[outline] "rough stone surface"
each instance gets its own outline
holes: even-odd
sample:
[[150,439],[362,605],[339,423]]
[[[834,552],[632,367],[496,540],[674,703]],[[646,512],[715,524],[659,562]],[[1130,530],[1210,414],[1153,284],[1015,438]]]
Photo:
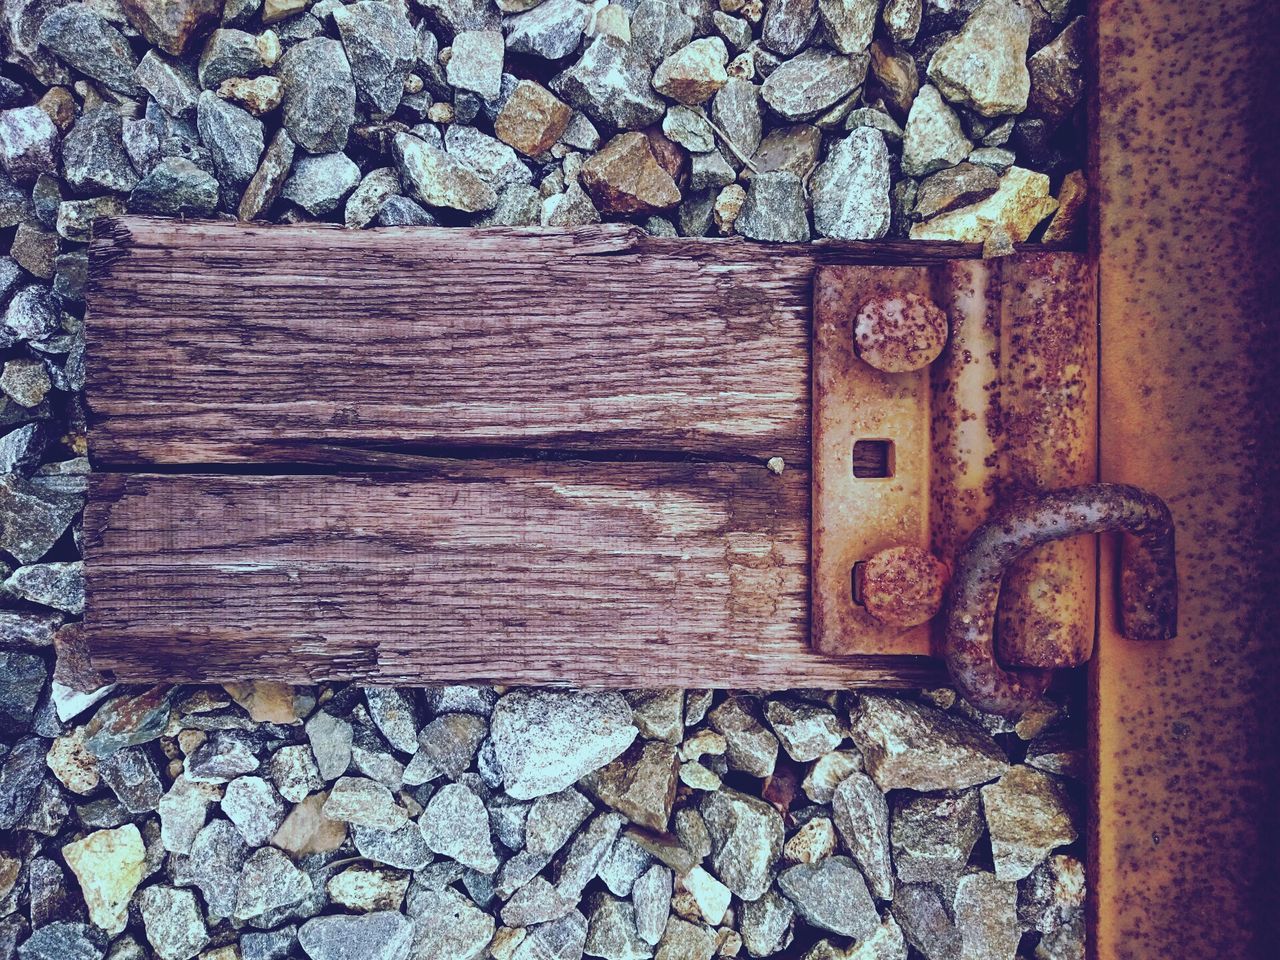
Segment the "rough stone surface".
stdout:
[[798,864],[783,871],[778,878],[779,889],[791,900],[799,914],[815,927],[841,935],[860,939],[870,936],[879,924],[879,915],[863,878],[852,861],[845,857],[835,856],[813,864]]
[[92,923],[110,935],[124,930],[130,901],[143,876],[145,850],[141,834],[133,823],[114,829],[96,831],[63,847],[62,856],[76,877]]
[[562,692],[549,690],[520,690],[504,696],[495,707],[491,721],[491,737],[506,793],[518,799],[530,799],[559,791],[586,774],[617,758],[638,735],[631,721],[632,709],[620,695],[613,693]]
[[738,233],[752,239],[777,242],[801,242],[809,239],[810,231],[805,206],[804,185],[800,177],[788,171],[773,171],[753,177],[744,203],[735,224]]
[[870,240],[884,236],[890,227],[890,172],[888,151],[882,132],[867,127],[859,127],[831,149],[825,162],[819,166],[813,180],[813,213],[815,230],[819,235],[846,240]]
[[997,782],[981,789],[983,813],[989,830],[996,875],[1001,881],[1022,880],[1056,848],[1073,842],[1078,834],[1065,791],[1050,775],[1031,767],[1019,765],[1011,767]]
[[349,128],[354,120],[355,89],[351,68],[341,44],[333,39],[319,37],[291,46],[279,63],[278,74],[284,85],[283,124],[296,144],[308,152],[323,153],[342,149],[346,146]]
[[[598,37],[587,49],[580,60],[551,81],[550,89],[572,106],[582,111],[595,121],[623,130],[636,130],[660,121],[665,111],[665,104],[649,89],[649,66],[632,47],[609,37]],[[578,0],[565,0],[574,4]]]
[[1007,759],[1000,747],[984,732],[962,720],[925,705],[899,699],[867,694],[861,697],[850,718],[850,734],[863,755],[867,771],[881,790],[906,789],[919,791],[956,790],[997,779],[1008,767]]
[[785,121],[808,120],[828,110],[850,94],[864,81],[869,61],[868,56],[846,56],[818,49],[810,49],[785,62],[770,74],[761,87],[761,95],[765,103]]
[[849,851],[865,876],[872,892],[879,900],[892,899],[894,883],[891,861],[889,829],[889,811],[886,799],[871,778],[860,772],[853,772],[835,790],[831,801],[835,825],[845,846]]
[[755,900],[764,894],[772,881],[775,866],[780,856],[784,838],[783,822],[776,809],[763,801],[739,792],[726,789],[705,795],[699,806],[712,842],[711,871],[736,895],[744,900]]
[[414,925],[399,912],[380,911],[357,916],[325,916],[309,920],[299,928],[298,941],[311,960],[351,960],[357,956],[374,960],[406,960],[414,943]]
[[444,785],[431,799],[418,822],[428,847],[436,853],[453,859],[470,868],[485,874],[491,874],[498,868],[498,860],[491,840],[489,815],[481,799],[465,786],[456,783]]
[[1030,78],[1026,62],[1032,20],[1026,8],[1014,0],[983,0],[957,35],[943,44],[930,60],[927,72],[930,80],[948,100],[971,108],[985,118],[1021,112],[1026,108],[1030,87]]

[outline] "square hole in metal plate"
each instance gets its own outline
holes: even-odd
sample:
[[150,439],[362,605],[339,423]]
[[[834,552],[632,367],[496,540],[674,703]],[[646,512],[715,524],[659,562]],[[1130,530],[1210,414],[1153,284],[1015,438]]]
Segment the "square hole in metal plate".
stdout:
[[864,439],[855,441],[853,448],[853,475],[858,478],[891,478],[894,472],[894,444],[892,440],[884,439]]

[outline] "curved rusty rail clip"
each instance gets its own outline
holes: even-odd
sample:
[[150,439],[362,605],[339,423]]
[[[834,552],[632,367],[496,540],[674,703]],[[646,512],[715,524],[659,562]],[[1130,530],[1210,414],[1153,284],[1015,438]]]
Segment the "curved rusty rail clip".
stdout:
[[944,647],[948,670],[960,694],[982,710],[1016,718],[1048,688],[1051,670],[1006,670],[996,661],[993,634],[1001,582],[1007,569],[1022,554],[1045,543],[1078,535],[1125,531],[1119,586],[1121,633],[1132,640],[1168,640],[1177,634],[1177,585],[1173,519],[1162,499],[1137,487],[1099,482],[1030,496],[1004,509],[977,529],[957,557],[945,620]]

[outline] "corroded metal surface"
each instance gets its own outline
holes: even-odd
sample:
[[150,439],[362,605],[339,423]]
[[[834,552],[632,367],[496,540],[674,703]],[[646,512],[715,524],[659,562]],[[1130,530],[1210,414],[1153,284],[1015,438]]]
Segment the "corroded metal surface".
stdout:
[[[1037,491],[1054,490],[1097,480],[1097,379],[1096,272],[1092,263],[1078,258],[1042,257],[1013,261],[1003,268],[1001,338],[1001,426],[1000,491],[1003,502]],[[1096,542],[1082,537],[1045,544],[1015,561],[1004,578],[998,609],[996,639],[999,660],[1011,667],[1053,668],[1079,666],[1091,656],[1094,634]]]
[[[1102,477],[1152,488],[1166,498],[1176,518],[1182,588],[1179,637],[1167,644],[1145,644],[1121,638],[1109,591],[1103,591],[1098,648],[1091,665],[1094,802],[1090,843],[1094,951],[1101,960],[1275,957],[1277,949],[1277,764],[1276,489],[1275,373],[1277,366],[1274,145],[1264,133],[1276,130],[1277,17],[1273,6],[1253,0],[1199,3],[1105,0],[1095,5],[1098,46],[1095,183],[1101,185],[1097,236],[1100,247]],[[1115,575],[1105,551],[1102,583]]]
[[948,669],[959,692],[980,709],[1017,718],[1047,689],[1050,672],[1036,669],[1006,670],[997,663],[994,646],[994,630],[1002,580],[1014,563],[1041,545],[1084,535],[1116,530],[1126,531],[1120,582],[1121,633],[1129,640],[1168,640],[1176,634],[1178,585],[1175,564],[1173,523],[1167,506],[1158,497],[1137,488],[1120,484],[1091,484],[1033,495],[1008,505],[977,529],[956,560],[945,623],[944,648]]
[[[930,550],[947,565],[996,504],[1031,491],[1093,479],[1096,472],[1096,366],[1095,275],[1087,257],[1069,253],[1035,253],[986,262],[960,261],[917,267],[826,266],[819,269],[814,282],[813,431],[812,637],[815,648],[828,653],[925,653],[937,649],[938,619],[930,627],[889,624],[856,598],[850,583],[877,552],[900,545]],[[1016,612],[1014,649],[1034,651],[1053,666],[1086,656],[1094,630],[1095,557],[1091,542],[1041,550],[1019,566],[1005,588],[1007,607]],[[858,470],[858,442],[892,442],[889,476],[869,476]],[[892,361],[873,367],[867,340],[882,324],[868,322],[870,316],[889,321]],[[944,331],[947,343],[926,370],[901,360],[908,353],[933,354]]]

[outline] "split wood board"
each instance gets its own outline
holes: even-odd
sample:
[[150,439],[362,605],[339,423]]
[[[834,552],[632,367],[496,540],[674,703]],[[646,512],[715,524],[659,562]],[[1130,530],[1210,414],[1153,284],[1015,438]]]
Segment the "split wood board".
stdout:
[[[125,680],[348,679],[393,683],[456,681],[759,687],[933,682],[938,664],[924,657],[824,657],[808,650],[809,340],[813,273],[819,263],[925,262],[977,253],[954,245],[847,244],[781,248],[730,241],[657,240],[623,224],[573,231],[414,229],[355,232],[316,226],[279,228],[129,218],[101,223],[92,244],[87,323],[92,475],[86,516],[87,630],[97,665]],[[764,467],[776,455],[789,464],[780,477]]]

